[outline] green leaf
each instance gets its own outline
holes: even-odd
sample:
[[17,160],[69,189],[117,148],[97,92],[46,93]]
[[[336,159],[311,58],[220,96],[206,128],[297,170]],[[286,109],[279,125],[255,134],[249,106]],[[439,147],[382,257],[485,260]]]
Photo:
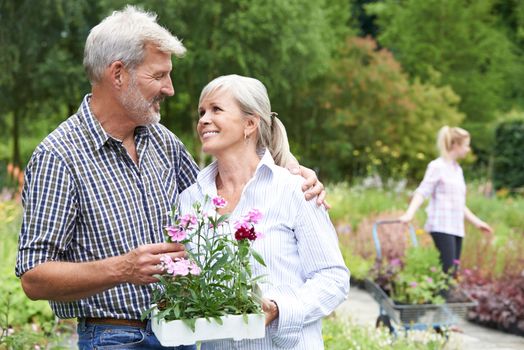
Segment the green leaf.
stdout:
[[251,248],[251,252],[255,260],[260,264],[265,267],[266,267],[266,265],[263,259],[263,258],[256,250],[252,249]]

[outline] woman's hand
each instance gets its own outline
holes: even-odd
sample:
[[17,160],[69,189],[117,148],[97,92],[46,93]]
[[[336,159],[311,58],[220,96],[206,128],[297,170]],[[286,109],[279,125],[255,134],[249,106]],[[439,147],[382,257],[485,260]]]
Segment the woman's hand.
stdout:
[[266,317],[265,322],[265,326],[267,326],[274,320],[278,317],[279,313],[278,305],[277,305],[275,301],[269,299],[263,298],[262,301],[262,308],[264,312]]
[[406,212],[401,216],[397,219],[402,223],[409,223],[413,218],[413,214],[411,214]]
[[480,223],[477,223],[476,227],[483,232],[488,234],[492,234],[493,233],[493,229],[486,223],[482,221],[478,222]]

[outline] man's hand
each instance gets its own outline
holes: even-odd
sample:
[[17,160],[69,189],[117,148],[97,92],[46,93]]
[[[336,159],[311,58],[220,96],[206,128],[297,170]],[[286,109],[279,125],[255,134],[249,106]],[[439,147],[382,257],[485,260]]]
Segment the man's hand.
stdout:
[[161,260],[162,255],[168,255],[174,260],[178,258],[182,258],[186,256],[185,246],[179,243],[158,243],[152,244],[142,245],[126,254],[119,261],[118,270],[122,272],[124,282],[140,285],[157,282],[158,280],[153,275],[162,273]]
[[291,173],[299,175],[306,179],[302,187],[302,189],[305,193],[306,200],[310,200],[316,197],[316,201],[317,205],[325,205],[326,209],[330,209],[332,207],[325,201],[326,193],[323,184],[319,181],[315,172],[311,169],[307,168],[303,166],[298,166],[300,167],[288,168]]

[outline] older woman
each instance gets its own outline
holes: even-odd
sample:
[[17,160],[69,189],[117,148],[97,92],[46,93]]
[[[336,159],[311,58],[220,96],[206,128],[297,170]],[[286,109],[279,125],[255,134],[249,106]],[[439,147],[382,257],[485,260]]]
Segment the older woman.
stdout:
[[349,273],[340,254],[336,233],[325,209],[305,200],[301,188],[303,179],[280,167],[291,157],[284,126],[272,111],[265,86],[256,79],[230,74],[213,80],[202,91],[199,103],[199,120],[197,128],[204,152],[215,157],[215,161],[199,173],[196,183],[181,194],[181,212],[187,211],[196,200],[202,202],[206,195],[213,197],[218,195],[226,199],[228,205],[220,210],[220,214],[230,213],[232,220],[242,217],[253,207],[263,212],[263,219],[257,227],[264,235],[263,239],[255,241],[254,248],[265,258],[266,268],[253,260],[253,275],[266,275],[269,283],[261,285],[266,316],[266,338],[236,342],[229,340],[202,343],[202,349],[272,349],[277,348],[322,349],[321,318],[329,314],[346,298],[349,288]]

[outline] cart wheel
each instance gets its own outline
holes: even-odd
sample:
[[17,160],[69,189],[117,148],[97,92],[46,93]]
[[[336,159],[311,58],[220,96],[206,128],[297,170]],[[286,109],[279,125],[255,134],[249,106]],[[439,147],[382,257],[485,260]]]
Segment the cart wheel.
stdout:
[[376,322],[376,326],[377,328],[383,326],[388,328],[391,334],[392,333],[394,332],[394,329],[391,323],[390,317],[387,315],[379,315]]

